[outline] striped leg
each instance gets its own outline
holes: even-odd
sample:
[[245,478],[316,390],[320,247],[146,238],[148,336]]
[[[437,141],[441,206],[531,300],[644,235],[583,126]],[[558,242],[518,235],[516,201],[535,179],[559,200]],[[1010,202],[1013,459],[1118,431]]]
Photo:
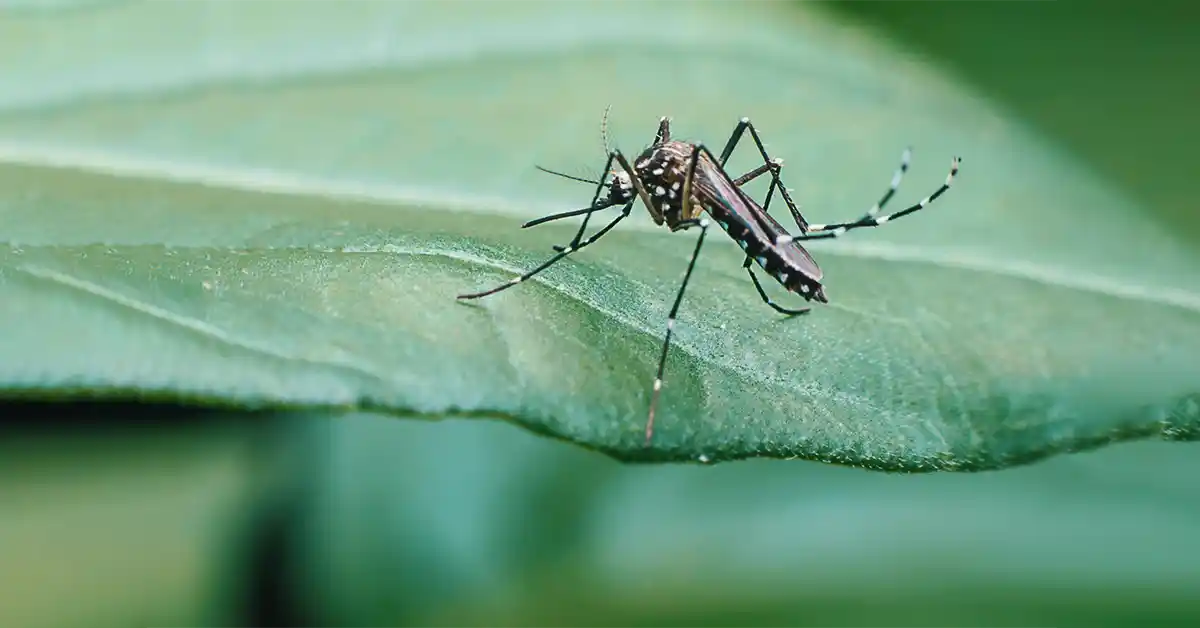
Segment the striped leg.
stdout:
[[871,212],[856,221],[839,223],[823,224],[810,224],[807,232],[796,236],[786,236],[777,239],[776,244],[782,244],[792,241],[801,241],[836,238],[851,230],[867,227],[876,227],[925,208],[950,188],[958,171],[961,160],[958,156],[952,160],[951,169],[943,185],[930,195],[926,197],[916,204],[899,211],[881,216],[874,216]]
[[[875,216],[883,209],[898,189],[909,166],[911,160],[912,152],[911,147],[907,147],[902,154],[900,165],[894,173],[890,185],[888,189],[881,198],[859,221],[866,220]],[[814,230],[810,226],[810,231]]]

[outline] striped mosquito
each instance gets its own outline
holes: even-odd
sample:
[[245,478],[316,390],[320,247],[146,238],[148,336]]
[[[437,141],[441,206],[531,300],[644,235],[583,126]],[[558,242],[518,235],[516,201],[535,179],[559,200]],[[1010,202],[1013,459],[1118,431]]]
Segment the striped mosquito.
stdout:
[[[459,295],[458,299],[475,299],[498,292],[527,280],[571,254],[595,242],[628,216],[639,199],[657,225],[666,224],[671,232],[699,228],[699,234],[668,316],[645,427],[645,443],[651,442],[657,404],[662,388],[666,357],[679,308],[705,238],[710,216],[746,253],[743,265],[763,302],[788,317],[808,312],[811,308],[790,309],[776,304],[766,293],[752,267],[755,263],[787,290],[807,300],[828,303],[821,280],[824,273],[799,242],[835,238],[855,229],[878,226],[921,210],[950,188],[962,160],[955,156],[943,185],[918,203],[896,212],[879,215],[897,190],[909,166],[911,151],[907,148],[887,190],[867,212],[856,220],[825,224],[808,223],[779,178],[783,161],[770,158],[758,133],[748,118],[741,118],[718,158],[703,144],[671,139],[669,118],[662,117],[653,143],[639,154],[632,165],[619,150],[610,150],[604,169],[607,178],[593,180],[542,169],[556,175],[597,185],[589,207],[542,217],[522,224],[524,228],[579,215],[585,217],[572,240],[566,246],[556,246],[556,255],[530,271],[487,291]],[[725,165],[747,129],[765,163],[734,179],[726,172]],[[767,212],[773,195],[777,189],[800,231],[794,236]],[[592,213],[620,205],[620,213],[592,236],[583,237]],[[772,178],[763,205],[758,204],[741,186],[769,172]]]

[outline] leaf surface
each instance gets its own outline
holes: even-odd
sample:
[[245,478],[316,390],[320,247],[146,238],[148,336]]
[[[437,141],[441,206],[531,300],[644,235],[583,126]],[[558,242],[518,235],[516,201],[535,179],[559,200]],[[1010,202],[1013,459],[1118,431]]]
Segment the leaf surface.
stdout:
[[[18,59],[0,80],[0,315],[5,330],[0,379],[9,394],[41,396],[135,394],[244,406],[366,408],[400,414],[494,416],[627,459],[711,461],[756,456],[801,457],[888,470],[991,469],[1124,439],[1200,437],[1200,246],[1164,230],[1152,216],[988,105],[915,61],[806,7],[705,5],[681,15],[671,3],[644,5],[636,21],[596,4],[493,4],[305,3],[305,10],[193,2],[130,4],[20,14],[0,25],[0,54]],[[812,248],[833,303],[801,318],[782,319],[758,300],[733,242],[712,232],[676,327],[653,447],[642,448],[642,431],[665,318],[695,235],[657,230],[643,215],[529,283],[470,305],[454,295],[491,286],[541,262],[574,232],[568,224],[518,229],[525,219],[587,204],[591,186],[538,174],[537,163],[587,176],[604,162],[598,117],[611,102],[610,135],[621,150],[634,154],[652,138],[659,115],[672,115],[677,133],[720,149],[739,116],[752,115],[810,221],[829,222],[857,217],[882,193],[903,147],[912,144],[916,155],[895,207],[915,202],[941,184],[953,154],[965,157],[957,185],[924,212]],[[748,143],[730,165],[738,173],[756,165]],[[78,34],[78,45],[64,48],[50,33]],[[171,24],[202,25],[186,37]]]

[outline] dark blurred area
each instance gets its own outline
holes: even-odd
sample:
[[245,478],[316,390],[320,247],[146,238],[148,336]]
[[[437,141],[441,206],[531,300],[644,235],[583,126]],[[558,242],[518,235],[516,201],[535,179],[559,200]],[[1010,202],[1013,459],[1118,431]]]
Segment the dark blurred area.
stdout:
[[[2,626],[699,625],[1187,625],[1200,617],[1195,591],[1173,589],[1189,563],[1200,570],[1200,500],[1187,445],[1135,444],[997,474],[904,478],[795,461],[737,463],[709,469],[632,467],[498,423],[192,410],[166,404],[6,403],[0,431],[0,619]],[[1200,54],[1195,3],[943,2],[836,2],[830,9],[930,58],[1065,147],[1179,230],[1200,233],[1195,193]],[[863,524],[845,504],[863,495],[881,505],[861,518],[896,517],[896,542],[913,542],[907,551],[858,534]],[[989,555],[950,537],[963,522],[993,549]],[[1127,500],[1129,521],[1108,520],[1104,500]],[[1182,538],[1191,528],[1193,544],[1172,547],[1155,539]],[[1034,569],[1020,560],[1041,553],[1048,562]],[[1080,544],[1064,549],[1053,540],[1073,535]],[[669,551],[653,552],[663,538],[675,541]],[[791,500],[826,505],[808,511]],[[849,549],[819,553],[823,544]]]
[[1200,103],[1200,82],[1195,78],[1200,59],[1196,25],[1200,22],[1200,4],[1176,0],[1144,3],[1102,1],[1090,2],[827,2],[830,9],[897,41],[972,86],[1132,194],[1168,223],[1191,234],[1200,234],[1200,221],[1194,185],[1200,129],[1196,103]]
[[106,401],[6,402],[0,422],[0,545],[1,624],[17,626],[222,625],[293,625],[294,591],[287,584],[290,533],[302,518],[296,506],[320,460],[295,457],[297,432],[284,416],[112,399]]

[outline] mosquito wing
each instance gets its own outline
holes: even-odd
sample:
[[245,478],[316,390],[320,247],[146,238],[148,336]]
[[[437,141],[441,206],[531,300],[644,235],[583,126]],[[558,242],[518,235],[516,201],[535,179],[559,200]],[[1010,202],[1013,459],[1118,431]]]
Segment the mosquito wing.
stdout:
[[721,208],[729,212],[748,228],[759,239],[776,250],[791,266],[801,271],[814,280],[820,281],[823,273],[813,258],[799,243],[794,241],[779,245],[775,244],[777,237],[789,235],[786,229],[745,192],[736,187],[725,171],[712,163],[705,163],[704,177],[697,177],[697,181],[701,187],[712,187],[708,192],[720,203]]
[[[795,240],[776,246],[787,259],[794,263],[813,279],[818,281],[823,277],[823,272],[808,252]],[[772,243],[778,235],[790,235],[784,227],[765,210],[759,208],[761,217],[770,225],[767,231],[773,232],[772,236]],[[743,192],[743,196],[749,196]]]

